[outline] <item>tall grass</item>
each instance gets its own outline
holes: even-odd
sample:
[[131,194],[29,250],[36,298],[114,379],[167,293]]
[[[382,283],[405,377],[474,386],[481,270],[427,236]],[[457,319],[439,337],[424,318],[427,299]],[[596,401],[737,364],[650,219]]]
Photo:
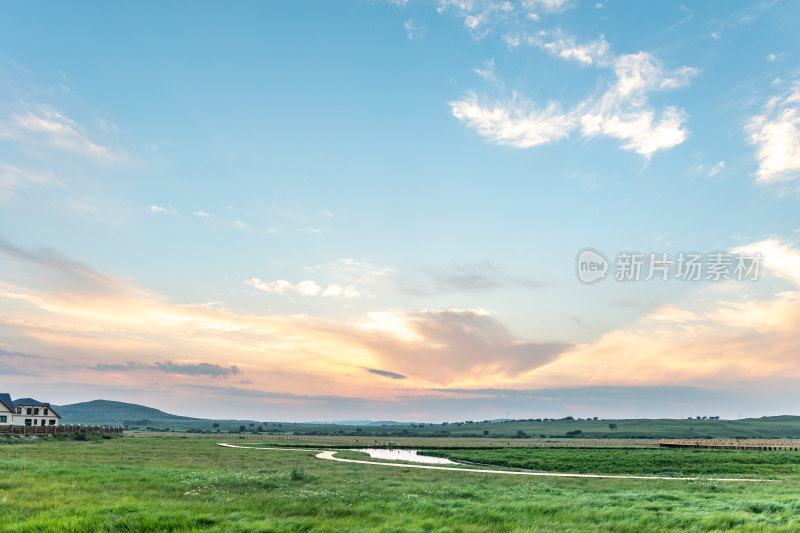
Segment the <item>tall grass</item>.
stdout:
[[[777,484],[599,480],[522,478],[473,473],[379,467],[316,460],[313,452],[290,450],[272,451],[220,448],[210,439],[157,437],[104,440],[95,442],[43,441],[24,446],[0,444],[0,531],[28,532],[141,531],[213,531],[217,532],[294,531],[439,531],[467,532],[554,531],[800,531],[800,476],[790,472]],[[643,450],[633,450],[612,458],[623,469],[638,468],[651,457],[638,455]],[[754,476],[775,467],[772,455],[764,455],[761,467],[751,461]],[[577,450],[558,450],[568,454]]]

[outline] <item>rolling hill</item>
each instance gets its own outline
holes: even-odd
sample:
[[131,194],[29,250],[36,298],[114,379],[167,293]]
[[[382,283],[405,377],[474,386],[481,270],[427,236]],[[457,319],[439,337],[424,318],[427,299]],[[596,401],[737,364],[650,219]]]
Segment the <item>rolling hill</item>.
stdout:
[[59,406],[53,405],[54,409],[62,416],[62,423],[103,424],[112,424],[119,422],[137,420],[164,421],[190,421],[198,419],[170,414],[157,409],[136,404],[98,399],[91,401]]
[[157,409],[136,404],[104,400],[92,401],[54,407],[62,417],[62,424],[75,424],[122,425],[129,429],[157,431],[220,432],[226,433],[253,432],[268,434],[301,435],[373,436],[378,437],[407,436],[424,437],[447,436],[454,437],[545,438],[550,437],[631,439],[673,438],[800,438],[800,416],[776,416],[735,420],[701,419],[574,419],[570,417],[559,419],[498,420],[477,422],[455,422],[438,424],[424,423],[407,424],[389,421],[349,420],[325,423],[321,422],[299,423],[271,421],[202,419],[170,414]]

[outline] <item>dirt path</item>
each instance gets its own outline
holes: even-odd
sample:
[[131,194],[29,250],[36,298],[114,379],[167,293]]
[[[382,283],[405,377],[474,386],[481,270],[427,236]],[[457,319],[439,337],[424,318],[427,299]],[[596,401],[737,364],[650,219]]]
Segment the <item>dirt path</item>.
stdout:
[[412,468],[432,470],[439,470],[506,475],[514,475],[548,477],[581,478],[610,479],[643,480],[707,481],[726,482],[776,482],[776,480],[733,478],[680,477],[635,476],[631,475],[613,475],[539,472],[479,469],[410,464],[406,463],[394,463],[347,459],[335,457],[336,451],[322,451],[305,448],[261,448],[218,443],[219,446],[234,448],[269,450],[317,451],[315,458],[340,462],[404,468]]

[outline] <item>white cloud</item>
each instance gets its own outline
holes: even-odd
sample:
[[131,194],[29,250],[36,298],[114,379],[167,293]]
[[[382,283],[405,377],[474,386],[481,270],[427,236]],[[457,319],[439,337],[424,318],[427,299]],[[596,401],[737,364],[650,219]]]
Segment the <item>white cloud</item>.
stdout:
[[341,296],[347,298],[354,298],[360,296],[362,293],[353,285],[349,285],[344,287],[340,285],[333,284],[328,286],[322,294],[322,296],[327,297],[334,297]]
[[627,150],[631,150],[648,157],[657,151],[671,148],[683,142],[688,135],[688,131],[682,127],[685,117],[682,112],[673,107],[664,108],[660,120],[656,121],[655,114],[652,110],[643,110],[625,111],[619,107],[605,106],[601,105],[596,112],[586,114],[581,119],[581,125],[584,135],[589,136],[602,135],[616,138],[627,142],[622,147]]
[[409,18],[408,20],[404,22],[403,26],[407,34],[408,40],[413,40],[418,34],[419,28],[414,24],[413,19]]
[[194,214],[193,215],[200,217],[210,217],[210,214],[204,211],[196,211],[192,213]]
[[260,291],[276,294],[296,293],[305,296],[341,297],[348,298],[354,298],[362,295],[362,292],[354,285],[343,286],[336,284],[330,284],[325,289],[316,282],[312,280],[306,280],[293,284],[286,280],[278,280],[270,282],[265,282],[257,278],[252,278],[244,283]]
[[764,267],[769,270],[778,277],[788,280],[800,288],[800,251],[793,248],[789,245],[776,239],[767,239],[762,241],[750,244],[733,249],[732,253],[737,254],[739,253],[749,255],[759,254],[764,260]]
[[547,12],[558,12],[562,11],[568,7],[570,3],[570,0],[523,0],[523,6],[525,9],[534,11],[535,10],[540,9]]
[[609,53],[610,47],[603,37],[596,41],[581,45],[577,44],[575,38],[571,36],[560,37],[553,41],[545,43],[541,46],[547,51],[564,59],[573,59],[583,64],[590,65],[594,63],[603,61]]
[[250,229],[250,226],[237,217],[233,222],[233,226],[236,228],[241,229]]
[[442,13],[450,9],[454,10],[459,17],[463,17],[464,25],[471,30],[476,30],[480,27],[486,27],[498,20],[504,20],[515,10],[514,5],[509,1],[483,0],[440,0],[439,6],[437,12]]
[[63,184],[53,177],[52,173],[44,172],[35,172],[25,171],[12,165],[0,163],[0,201],[9,200],[16,197],[16,191],[19,189],[26,189],[35,186],[54,186],[64,189]]
[[720,161],[711,168],[708,174],[711,177],[715,176],[725,169],[727,165],[725,161],[723,160],[724,161]]
[[689,67],[683,67],[673,71],[666,71],[658,60],[645,52],[618,56],[612,63],[617,79],[605,94],[581,118],[582,133],[586,136],[604,135],[626,141],[622,149],[631,150],[648,157],[657,151],[671,148],[683,142],[688,136],[688,131],[683,126],[685,115],[683,111],[671,106],[664,108],[657,120],[655,111],[650,107],[647,98],[647,93],[652,90],[677,88],[686,84],[697,71]]
[[777,59],[777,55],[773,53],[766,55],[766,60],[770,62],[772,62],[776,60]]
[[548,143],[568,136],[575,124],[574,116],[561,113],[556,104],[550,104],[544,109],[535,109],[532,103],[516,97],[507,102],[481,103],[477,95],[473,93],[461,100],[450,102],[451,109],[454,116],[476,130],[480,135],[497,144],[526,148]]
[[79,124],[50,107],[45,105],[31,107],[20,113],[13,114],[9,121],[0,121],[0,137],[8,138],[24,144],[29,144],[51,146],[90,158],[105,164],[125,160],[125,155],[91,140],[83,128]]
[[154,204],[149,206],[150,212],[155,213],[175,215],[176,211],[172,208],[165,207]]
[[532,38],[506,37],[508,45],[523,42],[541,47],[562,58],[614,69],[616,80],[599,99],[589,98],[576,104],[566,112],[562,112],[557,103],[549,103],[545,109],[536,109],[533,103],[517,96],[506,102],[483,103],[475,93],[470,93],[461,100],[450,102],[452,114],[493,143],[528,148],[567,137],[578,126],[584,136],[609,136],[625,142],[622,147],[648,157],[657,151],[673,147],[683,142],[689,135],[684,125],[686,113],[672,106],[664,108],[659,114],[648,104],[647,93],[654,90],[672,89],[686,85],[697,69],[684,67],[671,71],[666,70],[657,59],[645,52],[614,57],[610,54],[608,45],[603,38],[588,45],[576,45],[573,38],[556,31],[556,40],[543,40],[544,33]]
[[311,280],[306,280],[298,283],[295,287],[295,291],[302,295],[313,296],[319,295],[322,290],[322,288],[315,282]]
[[266,292],[278,294],[282,294],[293,288],[292,284],[285,280],[278,280],[271,282],[264,282],[257,278],[252,278],[244,283],[246,283],[256,289]]
[[772,183],[793,180],[800,177],[800,82],[796,82],[788,94],[770,99],[764,107],[762,114],[754,116],[745,127],[750,136],[750,142],[757,147],[756,156],[759,165],[756,174],[757,183]]
[[600,64],[606,64],[610,56],[610,46],[603,35],[597,40],[582,44],[577,43],[577,38],[566,33],[560,29],[551,32],[541,31],[533,35],[525,34],[510,34],[503,37],[507,46],[512,49],[524,44],[538,47],[562,59],[573,60],[585,65]]

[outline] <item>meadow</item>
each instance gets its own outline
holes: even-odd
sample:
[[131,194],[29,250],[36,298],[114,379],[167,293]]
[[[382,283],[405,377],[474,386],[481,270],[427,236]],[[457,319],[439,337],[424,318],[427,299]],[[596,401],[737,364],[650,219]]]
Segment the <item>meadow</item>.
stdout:
[[[591,449],[510,450],[547,458],[548,463],[532,463],[507,455],[506,460],[520,467],[597,469],[594,473],[613,472],[649,473],[669,468],[676,472],[730,474],[734,464],[754,477],[781,479],[780,483],[745,483],[537,478],[346,464],[316,459],[313,451],[293,449],[279,451],[220,448],[213,439],[158,436],[82,441],[62,440],[0,445],[0,530],[20,532],[107,531],[278,531],[451,531],[455,532],[566,531],[800,531],[800,480],[794,453],[737,452],[635,449],[607,450]],[[672,462],[652,466],[652,452],[663,452]],[[465,450],[438,451],[455,457]],[[484,454],[503,450],[466,450]]]

